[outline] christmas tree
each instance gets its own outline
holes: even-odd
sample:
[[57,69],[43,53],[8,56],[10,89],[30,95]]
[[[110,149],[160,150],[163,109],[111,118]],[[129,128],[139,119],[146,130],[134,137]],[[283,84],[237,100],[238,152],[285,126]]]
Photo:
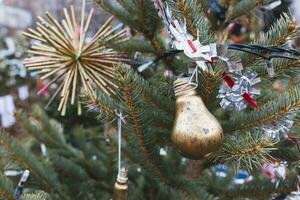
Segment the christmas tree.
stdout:
[[[298,168],[299,162],[298,115],[300,100],[297,76],[299,69],[299,54],[290,41],[298,34],[296,23],[289,13],[281,13],[266,32],[261,31],[266,27],[251,28],[247,19],[259,8],[272,9],[277,1],[242,0],[238,1],[178,0],[96,0],[98,4],[124,24],[130,31],[112,25],[113,19],[109,20],[93,34],[87,34],[94,10],[86,14],[84,0],[80,20],[76,19],[74,8],[64,10],[64,18],[61,24],[48,13],[45,18],[38,18],[37,29],[29,29],[25,35],[38,41],[29,52],[30,56],[24,62],[28,69],[39,71],[44,79],[49,79],[42,91],[52,85],[54,92],[49,102],[68,120],[73,114],[96,116],[94,125],[77,126],[73,123],[64,129],[58,122],[48,118],[41,109],[36,107],[30,114],[17,112],[20,128],[31,137],[17,139],[9,137],[4,133],[0,134],[1,159],[0,194],[5,199],[111,199],[229,199],[299,199],[299,187]],[[278,81],[285,86],[274,87]],[[14,180],[7,176],[20,177]]]

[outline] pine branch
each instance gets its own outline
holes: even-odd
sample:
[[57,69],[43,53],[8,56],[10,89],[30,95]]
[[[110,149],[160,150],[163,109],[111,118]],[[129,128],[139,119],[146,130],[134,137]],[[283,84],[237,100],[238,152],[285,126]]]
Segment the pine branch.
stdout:
[[117,17],[119,19],[127,25],[136,30],[140,32],[142,32],[142,30],[138,23],[137,24],[134,18],[132,18],[131,14],[126,11],[116,0],[96,0],[96,4],[97,2],[103,9]]
[[[119,71],[120,90],[122,91],[122,98],[125,104],[124,109],[129,116],[126,121],[128,123],[126,132],[128,136],[127,136],[126,140],[129,146],[130,153],[144,166],[151,172],[154,172],[156,176],[168,185],[174,188],[181,190],[189,196],[195,197],[199,194],[199,190],[187,184],[188,180],[184,177],[173,177],[174,173],[178,173],[179,166],[174,166],[171,171],[169,167],[173,161],[169,161],[161,159],[158,153],[159,148],[156,148],[161,144],[160,139],[164,139],[164,136],[159,134],[153,127],[153,122],[155,120],[151,112],[149,113],[143,103],[143,98],[140,98],[143,91],[143,85],[141,86],[135,82],[136,78],[129,69],[121,68]],[[140,149],[142,151],[136,151],[136,149]],[[128,134],[132,132],[135,134]],[[170,128],[168,130],[169,133]]]
[[53,162],[53,166],[55,166],[55,169],[58,170],[62,171],[69,176],[73,176],[78,178],[79,180],[84,181],[91,181],[88,179],[90,179],[88,175],[84,169],[71,160],[62,156],[60,156],[54,153],[50,152],[49,155],[50,160]]
[[8,178],[1,174],[3,173],[1,171],[0,176],[0,197],[4,197],[7,200],[15,200],[14,193],[13,184]]
[[277,99],[275,99],[262,106],[260,110],[254,110],[250,112],[246,115],[243,113],[237,113],[232,115],[232,119],[228,121],[222,123],[223,130],[227,133],[233,133],[239,130],[245,130],[257,127],[261,125],[266,123],[271,122],[278,117],[284,116],[290,111],[299,109],[300,103],[300,91],[299,87],[295,87],[284,93]]
[[297,177],[294,173],[294,176],[290,176],[279,184],[277,188],[274,183],[270,183],[270,181],[268,180],[254,180],[251,182],[242,186],[227,191],[223,194],[228,198],[241,197],[255,198],[256,199],[260,198],[265,199],[269,197],[273,194],[289,194],[292,192],[297,190],[296,184],[297,180]]
[[[260,35],[260,37],[255,41],[253,42],[256,44],[270,46],[275,45],[279,45],[283,43],[292,35],[296,32],[296,25],[294,20],[293,22],[291,18],[288,14],[284,13],[283,13],[277,21],[277,22],[273,24],[267,33]],[[263,62],[264,66],[265,64],[264,60],[262,60],[253,55],[251,55],[247,53],[241,53],[240,57],[242,58],[244,66],[247,67],[253,67],[255,68],[258,64]]]
[[[148,1],[143,1],[146,14],[146,18],[147,20],[146,24],[136,17],[136,12],[132,13],[128,13],[116,0],[97,0],[96,2],[105,10],[111,13],[134,30],[135,30],[143,34],[144,36],[149,42],[153,46],[156,56],[161,55],[166,52],[166,48],[164,45],[163,39],[160,38],[160,34],[157,29],[159,24],[157,22],[161,20],[158,18],[157,13],[152,2],[147,0]],[[165,59],[164,57],[163,62],[167,68],[175,72],[176,71],[171,61],[172,58]]]
[[[209,21],[207,19],[203,12],[203,8],[201,4],[197,4],[199,0],[182,0],[176,1],[172,0],[168,0],[169,5],[174,13],[177,19],[181,22],[185,21],[186,19],[187,27],[188,29],[190,34],[192,34],[194,38],[195,38],[199,36],[201,44],[206,44],[214,42],[213,34],[211,34]],[[204,11],[207,12],[207,10]]]
[[38,106],[34,106],[31,113],[32,113],[32,115],[39,123],[44,131],[52,140],[57,142],[61,145],[65,145],[67,143],[63,134],[63,130],[62,125],[53,120],[50,120],[44,111]]
[[50,120],[41,109],[42,108],[34,107],[34,112],[35,118],[31,118],[31,121],[29,116],[24,113],[18,112],[17,115],[17,119],[19,120],[19,124],[26,133],[34,137],[39,143],[43,143],[47,145],[49,147],[56,148],[64,151],[64,153],[68,153],[69,154],[78,156],[82,156],[82,152],[79,152],[74,149],[68,144],[66,142],[62,132],[62,128],[60,124],[53,120]]
[[33,122],[33,120],[31,121],[29,120],[29,116],[21,112],[17,112],[16,114],[19,125],[22,130],[28,134],[34,137],[39,143],[44,143],[45,141],[47,145],[53,147],[60,147],[60,144],[57,142],[53,140],[49,136],[45,134],[41,134],[43,131],[40,126],[39,128],[36,123],[35,125],[31,122]]
[[140,89],[140,93],[142,97],[155,107],[160,111],[170,116],[174,116],[175,114],[175,106],[174,102],[171,98],[161,95],[156,87],[152,86],[151,83],[140,76],[135,72],[132,70],[127,70],[124,72],[128,75],[127,76],[131,78],[133,82],[133,86],[141,88]]
[[157,160],[150,154],[152,153],[148,150],[144,139],[142,127],[142,123],[139,118],[136,109],[135,105],[133,104],[132,93],[132,89],[130,86],[126,85],[125,85],[121,88],[120,88],[124,94],[124,100],[126,104],[128,107],[130,113],[130,117],[133,123],[133,126],[135,130],[135,132],[140,148],[144,154],[146,159],[147,159],[149,166],[155,173],[157,175],[163,180],[165,179],[162,172],[160,170],[157,166],[158,165],[157,163],[153,163],[153,160]]
[[296,166],[298,166],[297,163],[300,163],[299,152],[299,151],[298,147],[294,144],[291,146],[278,146],[278,149],[272,152],[271,154],[272,156],[277,158],[281,160],[284,160],[290,163],[292,163]]
[[204,102],[208,109],[215,109],[216,107],[215,103],[218,102],[216,98],[218,93],[219,87],[221,83],[222,79],[223,70],[218,70],[213,74],[206,71],[201,71],[199,74],[199,86],[197,89]]
[[129,13],[137,13],[138,11],[136,8],[136,4],[131,0],[117,0],[120,5]]
[[[272,61],[272,65],[274,69],[276,79],[277,78],[288,78],[295,75],[296,74],[298,74],[300,70],[300,60],[295,60],[279,59],[275,59]],[[266,67],[264,66],[259,65],[253,69],[259,73],[259,75],[264,77],[268,77],[268,73]]]
[[92,112],[94,112],[98,114],[97,119],[100,119],[105,121],[109,121],[111,122],[115,120],[115,109],[119,109],[117,108],[119,107],[113,98],[104,94],[98,94],[97,98],[95,99],[87,99],[85,103],[87,108]]
[[242,0],[235,4],[232,4],[230,8],[227,13],[226,17],[226,21],[230,21],[240,16],[245,14],[250,13],[256,8],[261,5],[262,5],[268,1],[265,0]]
[[56,192],[62,197],[66,199],[68,199],[66,195],[60,190],[59,186],[59,182],[57,180],[57,175],[53,169],[49,166],[47,166],[39,161],[33,154],[26,150],[18,144],[15,142],[4,133],[0,133],[0,145],[4,147],[7,152],[15,159],[17,163],[21,165],[24,169],[28,169],[39,182],[47,191]]
[[148,28],[145,27],[149,24],[147,24],[147,19],[145,13],[146,12],[145,9],[145,0],[140,0],[138,1],[139,7],[139,17],[142,21],[142,24],[141,24],[144,30]]
[[133,38],[131,39],[125,40],[112,43],[111,46],[114,49],[120,52],[133,53],[137,52],[146,53],[156,53],[156,52],[153,46],[146,41],[142,40],[134,39]]
[[210,0],[197,0],[196,2],[198,6],[200,6],[202,11],[204,15],[207,15],[208,12],[207,12],[209,9],[211,5],[211,4]]
[[260,37],[257,42],[259,44],[261,44],[269,46],[275,45],[279,45],[283,43],[292,35],[297,32],[297,26],[295,21],[293,21],[289,14],[285,13],[283,13],[280,17],[275,24],[273,24],[268,32],[260,36]]
[[179,0],[178,2],[179,6],[179,10],[186,20],[188,31],[195,37],[197,37],[197,31],[194,29],[192,19],[191,21],[190,14],[190,9],[187,8],[185,4],[186,3],[185,0]]
[[274,160],[270,153],[277,148],[274,148],[275,142],[271,141],[268,141],[263,138],[263,134],[259,132],[255,132],[251,133],[249,132],[245,134],[237,134],[233,136],[226,136],[221,147],[213,156],[215,161],[226,164],[231,165],[236,169],[241,169],[239,168],[247,169],[251,171],[258,168],[262,166],[262,164],[270,160]]

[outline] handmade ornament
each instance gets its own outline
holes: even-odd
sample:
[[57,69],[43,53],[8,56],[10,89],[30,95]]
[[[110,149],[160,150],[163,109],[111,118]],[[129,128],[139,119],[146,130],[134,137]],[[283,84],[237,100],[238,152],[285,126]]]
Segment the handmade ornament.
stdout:
[[293,126],[295,117],[296,117],[295,113],[289,113],[289,114],[283,117],[278,118],[269,123],[265,124],[260,127],[259,127],[255,129],[261,130],[264,132],[265,136],[266,139],[270,140],[274,140],[278,142],[282,140],[283,139],[288,139],[289,137],[288,132],[289,134],[289,132]]
[[180,77],[175,81],[174,85],[176,100],[176,115],[174,125],[172,132],[171,138],[173,142],[176,146],[179,151],[185,156],[192,159],[200,159],[207,154],[217,150],[220,145],[222,137],[222,129],[220,124],[218,121],[208,110],[200,97],[196,95],[195,87],[190,82],[190,77]]
[[85,21],[85,0],[82,7],[81,23],[79,25],[76,19],[74,8],[75,7],[71,6],[71,15],[66,8],[64,11],[65,19],[62,20],[62,25],[48,13],[46,13],[47,20],[38,16],[37,30],[29,29],[24,35],[40,42],[33,45],[31,50],[28,52],[34,55],[24,61],[25,66],[30,70],[36,70],[40,72],[42,80],[49,79],[49,82],[43,87],[47,88],[55,82],[60,84],[47,105],[51,104],[55,97],[60,96],[60,101],[58,109],[64,116],[69,101],[72,105],[76,102],[78,106],[78,112],[80,109],[80,94],[84,93],[91,98],[95,98],[95,88],[107,94],[111,94],[115,93],[115,88],[117,87],[113,81],[114,78],[112,65],[117,64],[124,59],[121,55],[111,49],[107,48],[105,44],[115,40],[119,40],[125,35],[125,31],[112,32],[112,18],[109,19],[95,34],[92,38],[87,39],[87,34],[93,14],[94,10],[91,10]]
[[194,39],[192,35],[187,32],[187,28],[185,23],[179,23],[179,21],[173,18],[171,12],[168,7],[164,5],[164,3],[160,0],[152,0],[155,6],[158,10],[158,16],[162,17],[163,21],[168,29],[170,37],[173,41],[173,46],[178,50],[182,50],[185,54],[187,56],[195,61],[198,66],[204,70],[208,70],[205,62],[213,62],[213,59],[217,57],[217,53],[216,44],[214,43],[204,46],[200,43],[199,38]]
[[260,95],[260,89],[256,85],[262,80],[257,76],[258,74],[254,71],[246,69],[243,73],[242,71],[237,71],[233,73],[228,73],[223,76],[224,81],[220,88],[218,98],[222,98],[220,104],[223,109],[232,109],[240,111],[244,109],[249,105],[257,109],[258,105],[254,99],[256,96]]
[[128,198],[128,179],[127,170],[123,169],[121,169],[118,175],[117,180],[114,186],[114,196],[113,200],[127,200]]
[[235,73],[233,72],[241,73],[242,69],[243,71],[243,66],[241,58],[238,56],[237,56],[235,52],[231,51],[230,50],[228,45],[218,45],[218,58],[224,62],[226,63],[227,69],[229,73]]

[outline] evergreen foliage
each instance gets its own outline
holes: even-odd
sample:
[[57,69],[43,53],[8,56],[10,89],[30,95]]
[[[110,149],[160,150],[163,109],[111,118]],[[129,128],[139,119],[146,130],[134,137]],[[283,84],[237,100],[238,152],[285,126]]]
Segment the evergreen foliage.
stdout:
[[[297,83],[289,84],[285,92],[275,93],[271,86],[274,81],[294,77],[299,70],[299,60],[293,61],[281,59],[273,60],[276,76],[272,79],[267,76],[265,61],[247,53],[238,53],[245,68],[255,69],[262,78],[263,95],[257,101],[262,106],[258,111],[250,108],[240,112],[221,109],[217,97],[223,74],[225,70],[224,64],[219,60],[213,74],[211,67],[209,71],[200,71],[198,93],[214,116],[221,122],[224,133],[224,139],[219,150],[201,160],[202,174],[195,178],[188,177],[186,169],[190,163],[177,152],[171,141],[171,133],[176,110],[172,85],[173,79],[161,75],[166,70],[170,70],[176,75],[187,72],[192,63],[181,53],[163,58],[155,67],[139,73],[134,65],[122,64],[115,66],[115,83],[118,87],[117,94],[112,96],[99,93],[97,99],[86,99],[86,108],[94,113],[99,121],[105,124],[101,128],[76,126],[69,130],[64,130],[61,124],[47,116],[40,108],[36,107],[29,114],[18,112],[17,115],[21,129],[32,138],[31,144],[22,144],[4,133],[0,133],[1,154],[5,155],[1,161],[11,163],[7,165],[0,165],[2,171],[15,167],[22,169],[29,169],[32,173],[30,182],[25,187],[30,189],[26,190],[21,200],[36,199],[42,200],[69,199],[108,199],[112,196],[116,173],[116,110],[121,110],[126,117],[126,124],[123,128],[123,152],[126,157],[125,164],[129,169],[129,199],[157,199],[265,199],[275,194],[288,194],[296,189],[296,171],[294,167],[299,165],[299,150],[295,144],[287,140],[280,142],[266,139],[259,127],[287,114],[295,113],[296,119],[290,135],[294,137],[299,136],[299,122],[300,92]],[[133,35],[126,40],[109,44],[113,48],[123,53],[127,53],[131,59],[136,52],[142,53],[142,62],[158,57],[170,51],[170,45],[161,37],[163,26],[151,0],[95,0],[103,9],[112,14],[129,27]],[[217,41],[207,13],[209,6],[209,0],[166,0],[177,19],[185,19],[188,30],[195,38],[198,34],[202,43],[206,44]],[[281,45],[297,31],[293,19],[287,14],[283,14],[268,32],[250,41],[254,44],[269,45]],[[287,179],[283,181],[277,186],[261,176],[261,165],[274,160],[285,160],[289,162]],[[231,1],[233,3],[228,6],[227,20],[232,20],[248,12],[267,2],[254,0]],[[14,199],[13,189],[16,183],[0,174],[0,193],[6,200]],[[243,185],[232,185],[232,179],[236,171],[241,168],[249,170],[255,177],[253,181]],[[232,170],[225,179],[217,177],[211,167],[220,163],[230,166]],[[39,144],[46,144],[48,155],[43,157],[38,149]],[[167,155],[160,155],[161,147],[167,151]]]

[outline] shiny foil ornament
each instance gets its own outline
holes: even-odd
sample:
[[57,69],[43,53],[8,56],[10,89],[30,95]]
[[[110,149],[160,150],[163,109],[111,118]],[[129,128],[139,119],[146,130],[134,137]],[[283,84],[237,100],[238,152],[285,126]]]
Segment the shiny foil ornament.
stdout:
[[209,112],[204,103],[200,97],[196,95],[195,86],[189,82],[189,78],[180,78],[175,81],[174,85],[176,100],[176,116],[174,126],[172,132],[171,138],[173,142],[182,155],[188,158],[193,159],[200,159],[207,154],[217,150],[219,148],[222,138],[222,129],[220,124],[216,118]]
[[266,140],[274,140],[278,142],[280,141],[288,138],[288,134],[293,126],[295,117],[297,115],[294,113],[289,113],[288,115],[278,118],[272,122],[270,123],[265,124],[260,127],[256,128],[259,130],[261,130],[264,132]]
[[[226,74],[223,83],[220,88],[218,98],[222,99],[220,104],[223,109],[227,109],[240,111],[248,107],[249,103],[252,107],[258,108],[258,106],[254,100],[256,96],[260,95],[260,90],[257,85],[262,81],[257,75],[259,75],[255,71],[247,69],[243,71],[235,71],[231,73]],[[228,77],[229,81],[225,81]]]
[[128,177],[127,173],[128,173],[126,169],[122,168],[119,173],[117,179],[117,180],[114,186],[114,195],[113,200],[127,200],[128,198]]

